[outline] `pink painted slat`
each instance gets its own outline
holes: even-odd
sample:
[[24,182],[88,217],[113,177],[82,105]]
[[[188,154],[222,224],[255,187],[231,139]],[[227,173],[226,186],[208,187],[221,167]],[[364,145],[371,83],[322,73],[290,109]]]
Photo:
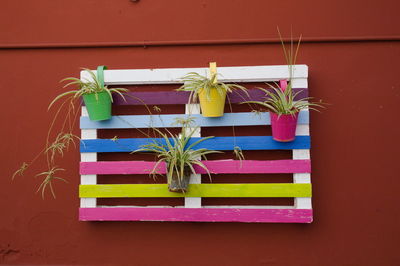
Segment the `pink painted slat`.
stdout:
[[[272,160],[268,161],[254,160],[244,160],[240,161],[236,160],[220,160],[216,161],[205,161],[204,163],[207,167],[211,173],[219,173],[230,174],[239,173],[237,174],[246,173],[310,173],[311,169],[311,165],[310,160]],[[205,170],[199,167],[195,167],[196,172],[200,174],[206,174]]]
[[210,208],[158,208],[144,207],[120,208],[116,208],[80,208],[79,217],[80,221],[170,221],[193,222],[248,222],[271,223],[312,223],[312,209],[250,209]]
[[[112,161],[108,162],[80,162],[80,175],[89,174],[149,174],[153,169],[155,164],[154,162],[144,161]],[[165,164],[160,164],[158,172],[162,174],[165,173]]]
[[[230,174],[239,173],[237,174],[252,173],[311,173],[311,165],[310,160],[273,160],[267,161],[245,160],[241,162],[237,160],[218,160],[214,161],[203,161],[211,173]],[[113,161],[109,162],[80,162],[80,174],[84,175],[91,174],[147,174],[154,168],[155,162],[141,161]],[[157,172],[161,174],[166,174],[166,166],[164,163],[159,165]],[[206,174],[206,171],[200,167],[196,166],[195,169],[198,174]]]

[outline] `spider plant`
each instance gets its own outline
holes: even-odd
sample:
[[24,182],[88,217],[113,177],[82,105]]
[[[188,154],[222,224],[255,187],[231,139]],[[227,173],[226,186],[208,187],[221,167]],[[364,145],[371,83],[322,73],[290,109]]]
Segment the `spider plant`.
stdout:
[[181,87],[176,90],[181,91],[186,91],[190,92],[189,99],[189,103],[195,103],[199,98],[203,116],[208,117],[215,117],[222,116],[225,103],[226,93],[230,93],[235,90],[239,90],[243,91],[247,96],[248,94],[247,89],[241,85],[235,84],[226,84],[217,80],[218,73],[211,73],[209,78],[195,72],[191,72],[180,79],[185,83]]
[[257,88],[265,93],[264,101],[246,101],[241,103],[256,104],[266,108],[270,111],[273,138],[278,141],[286,142],[294,140],[298,116],[298,113],[303,109],[308,109],[318,111],[318,108],[323,108],[322,102],[311,102],[312,98],[308,97],[297,99],[301,91],[293,92],[292,86],[293,86],[294,67],[296,63],[302,36],[300,36],[296,46],[294,44],[292,31],[291,33],[290,44],[289,48],[286,47],[278,27],[277,29],[283,50],[284,56],[288,66],[289,74],[288,82],[282,80],[279,86],[275,81],[273,85],[267,83],[269,90],[262,88]]
[[[54,177],[54,172],[64,170],[55,166],[56,156],[63,156],[65,151],[70,147],[70,145],[76,146],[75,141],[79,141],[81,139],[73,133],[73,129],[78,117],[78,109],[74,106],[74,102],[70,99],[66,99],[62,103],[54,115],[53,119],[47,132],[47,135],[45,147],[29,162],[23,162],[19,169],[16,170],[12,176],[12,181],[17,176],[23,176],[28,169],[42,156],[46,158],[47,170],[35,176],[39,177],[43,177],[42,181],[38,188],[37,192],[41,191],[42,198],[44,198],[45,192],[48,188],[55,199],[55,193],[51,182],[55,180],[61,180],[65,182],[65,180],[58,177]],[[51,140],[55,130],[55,126],[59,126],[57,121],[61,119],[61,124],[57,134],[52,142]]]
[[236,89],[241,89],[244,93],[248,94],[247,89],[241,85],[235,84],[226,84],[222,82],[218,82],[217,79],[218,73],[212,73],[210,78],[199,74],[195,72],[191,72],[181,78],[184,83],[177,91],[191,91],[191,99],[192,99],[191,103],[196,102],[200,91],[204,91],[208,100],[210,100],[211,94],[212,89],[216,89],[219,94],[222,95],[227,92],[231,92]]
[[155,128],[153,129],[161,136],[162,141],[153,139],[151,143],[142,146],[133,152],[150,152],[157,155],[157,161],[150,174],[154,179],[157,175],[160,164],[166,163],[167,169],[167,178],[169,190],[172,192],[186,192],[190,177],[190,173],[195,174],[194,166],[198,166],[204,169],[210,178],[211,179],[210,173],[207,167],[202,163],[201,158],[206,159],[206,155],[213,153],[219,153],[219,151],[209,150],[205,148],[194,149],[196,145],[208,139],[213,138],[212,136],[206,137],[189,144],[188,143],[192,136],[199,127],[190,128],[190,130],[184,127],[180,135],[176,135],[167,130],[166,134]]
[[[51,182],[57,180],[65,181],[64,179],[54,176],[55,172],[64,170],[55,166],[58,158],[63,156],[72,144],[76,148],[76,141],[80,141],[80,138],[74,134],[74,129],[78,121],[80,108],[76,108],[82,104],[78,100],[80,96],[86,96],[91,95],[95,102],[99,101],[104,95],[112,102],[111,94],[116,93],[124,97],[122,93],[128,90],[118,88],[110,89],[103,85],[101,78],[98,78],[91,70],[83,69],[89,73],[89,79],[83,80],[82,81],[76,78],[65,78],[61,82],[70,81],[63,87],[74,86],[78,87],[74,90],[68,91],[61,94],[54,98],[50,103],[48,109],[49,111],[56,103],[60,103],[54,111],[54,115],[47,132],[46,142],[44,146],[31,161],[23,162],[19,168],[12,174],[12,181],[18,176],[24,176],[29,168],[37,161],[43,157],[45,158],[47,170],[42,172],[36,176],[43,179],[37,191],[41,191],[42,198],[45,196],[45,191],[49,189],[55,199],[55,193]],[[133,96],[128,96],[134,98],[142,102],[142,100]],[[146,104],[145,106],[151,115],[151,113]]]
[[54,100],[50,103],[49,108],[50,109],[54,103],[61,99],[65,97],[69,97],[74,100],[78,99],[82,96],[86,106],[91,120],[106,120],[111,118],[111,113],[112,93],[116,93],[120,95],[124,100],[125,98],[122,92],[127,92],[127,89],[121,88],[113,88],[111,89],[104,85],[104,82],[102,76],[99,71],[97,75],[89,69],[84,69],[84,71],[88,73],[89,77],[82,80],[77,78],[71,77],[65,78],[60,82],[69,82],[63,87],[65,88],[71,86],[76,86],[76,88],[72,90],[62,93],[54,98]]
[[247,101],[241,103],[256,104],[266,108],[272,112],[279,115],[291,115],[293,116],[301,110],[307,108],[311,110],[320,111],[316,108],[320,107],[324,108],[321,102],[309,102],[313,97],[307,97],[295,100],[296,96],[302,92],[300,91],[293,93],[290,82],[284,91],[277,83],[273,83],[276,85],[267,84],[271,90],[268,90],[264,88],[257,88],[265,93],[264,101]]
[[48,108],[50,109],[55,102],[62,98],[68,96],[72,96],[75,100],[82,96],[89,94],[93,94],[98,101],[99,97],[99,93],[106,92],[109,96],[112,103],[112,93],[116,93],[120,95],[124,100],[125,98],[122,92],[127,92],[128,90],[124,88],[114,88],[110,89],[101,82],[94,72],[89,69],[83,68],[84,71],[88,72],[90,79],[82,80],[74,77],[70,77],[62,79],[61,82],[70,81],[62,87],[65,88],[71,86],[77,86],[77,88],[73,90],[62,93],[54,98],[54,99],[50,104]]
[[284,57],[289,69],[289,78],[288,83],[291,84],[294,72],[294,66],[296,63],[299,50],[302,37],[302,35],[299,36],[299,39],[295,48],[294,44],[293,35],[292,29],[291,28],[290,41],[290,45],[288,49],[285,44],[282,36],[278,26],[277,25],[277,30],[282,48],[283,49]]
[[301,110],[307,108],[312,110],[320,111],[315,107],[324,107],[322,103],[310,102],[312,98],[308,97],[295,100],[298,95],[301,91],[294,93],[292,87],[292,80],[294,72],[294,66],[296,62],[300,46],[302,35],[300,35],[296,47],[294,46],[293,34],[291,30],[290,43],[289,49],[286,46],[282,36],[278,26],[277,29],[284,55],[289,71],[289,79],[286,87],[283,87],[274,82],[275,87],[267,82],[267,86],[272,90],[268,90],[264,88],[258,88],[265,93],[265,101],[247,101],[242,103],[256,104],[265,107],[275,114],[282,115],[291,115],[293,116]]
[[55,199],[56,197],[52,183],[52,181],[56,180],[60,180],[66,183],[68,183],[66,180],[60,177],[55,176],[55,173],[58,171],[65,171],[65,169],[59,168],[57,166],[53,166],[50,170],[37,174],[36,177],[40,176],[44,176],[44,179],[40,186],[38,187],[37,192],[41,191],[42,198],[44,198],[44,194],[48,185],[49,189],[50,188],[51,193]]
[[66,149],[67,151],[71,143],[75,147],[76,147],[75,140],[79,140],[81,139],[77,136],[69,132],[70,133],[59,133],[53,143],[50,144],[45,151],[46,153],[50,152],[51,156],[50,155],[51,161],[52,162],[54,162],[56,154],[58,153],[59,155],[63,156]]

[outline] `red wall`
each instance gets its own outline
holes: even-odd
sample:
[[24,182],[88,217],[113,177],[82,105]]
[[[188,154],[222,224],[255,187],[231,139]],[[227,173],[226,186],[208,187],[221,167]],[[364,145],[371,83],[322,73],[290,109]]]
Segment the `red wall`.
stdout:
[[[397,123],[399,114],[400,84],[397,78],[400,55],[400,29],[396,12],[400,6],[396,1],[274,1],[140,1],[134,4],[127,0],[58,1],[42,0],[24,2],[8,0],[2,2],[0,21],[0,86],[3,97],[1,112],[2,128],[0,135],[2,140],[0,194],[0,264],[115,264],[138,265],[400,265],[398,242],[400,236],[398,198],[400,164],[398,158],[400,128]],[[69,180],[68,184],[56,183],[57,199],[42,200],[35,192],[40,180],[32,176],[44,167],[40,162],[25,175],[11,182],[11,174],[24,161],[30,160],[42,146],[52,114],[46,111],[49,101],[60,92],[59,80],[67,76],[78,76],[80,66],[92,68],[104,64],[113,69],[130,68],[195,67],[206,66],[209,61],[217,61],[220,66],[284,64],[281,48],[275,41],[277,23],[286,34],[292,24],[296,34],[303,33],[305,40],[297,63],[307,64],[310,69],[309,87],[311,95],[331,104],[326,111],[311,114],[314,222],[310,224],[170,223],[150,222],[78,222],[79,154],[77,150],[68,153],[60,165],[67,170],[63,176]],[[230,42],[226,45],[164,45],[168,42],[190,42]],[[246,44],[233,44],[244,39],[252,39]],[[147,47],[137,47],[137,43],[146,43]],[[124,44],[131,47],[112,47]],[[156,42],[163,45],[152,46]]]

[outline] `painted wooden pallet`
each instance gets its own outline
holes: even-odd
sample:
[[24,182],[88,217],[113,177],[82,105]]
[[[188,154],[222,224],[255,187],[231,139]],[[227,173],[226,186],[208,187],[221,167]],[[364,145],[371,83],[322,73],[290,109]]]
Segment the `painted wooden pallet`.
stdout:
[[[301,112],[296,133],[297,137],[295,141],[288,143],[281,143],[273,141],[271,136],[254,136],[216,137],[203,142],[196,147],[225,151],[232,150],[234,146],[238,146],[243,150],[292,150],[292,160],[216,160],[204,161],[211,173],[220,174],[265,174],[265,180],[271,173],[293,173],[293,183],[237,183],[223,184],[219,183],[201,184],[201,174],[206,174],[202,168],[196,168],[196,174],[192,174],[188,192],[184,194],[169,192],[166,184],[97,184],[97,175],[133,175],[148,174],[154,166],[154,162],[144,161],[97,161],[97,153],[130,152],[149,142],[149,138],[98,139],[97,130],[101,129],[105,130],[156,127],[175,127],[175,117],[185,117],[190,112],[200,127],[191,140],[192,143],[201,137],[201,127],[230,127],[270,125],[269,113],[256,114],[252,113],[226,113],[222,118],[205,118],[201,116],[197,104],[188,105],[188,94],[184,92],[167,91],[157,92],[131,92],[126,102],[116,96],[114,103],[118,105],[143,105],[186,104],[186,114],[144,115],[123,115],[113,116],[111,120],[96,122],[88,120],[86,108],[82,106],[81,127],[81,161],[80,165],[81,183],[79,191],[81,200],[79,218],[83,221],[179,221],[202,222],[261,222],[284,223],[312,223],[311,188],[310,174],[311,170],[310,151],[309,114],[307,110]],[[106,70],[104,76],[106,85],[180,84],[180,78],[190,72],[197,72],[208,76],[208,68],[176,68],[172,69]],[[269,82],[289,78],[288,66],[249,66],[247,67],[219,67],[218,71],[221,75],[221,82]],[[235,205],[215,206],[204,206],[201,199],[210,197],[227,198],[257,198],[290,197],[295,199],[293,206],[239,206]],[[184,198],[184,206],[99,206],[97,198],[172,198]],[[308,69],[306,65],[296,65],[294,68],[293,83],[294,90],[300,92],[299,97],[306,97],[308,93]],[[250,99],[261,100],[264,95],[257,90],[250,90]],[[231,103],[237,103],[242,101],[244,95],[232,94],[228,96]],[[165,165],[160,164],[158,171],[161,175],[166,172]],[[89,78],[86,72],[81,72],[81,79]]]

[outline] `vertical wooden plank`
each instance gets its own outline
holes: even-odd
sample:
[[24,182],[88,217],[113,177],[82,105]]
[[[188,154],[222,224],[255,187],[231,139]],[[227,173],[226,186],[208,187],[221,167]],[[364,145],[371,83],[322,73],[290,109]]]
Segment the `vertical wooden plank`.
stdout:
[[[312,206],[311,197],[305,197],[303,198],[295,198],[295,208],[298,209],[312,209]],[[311,183],[311,177],[310,173],[295,173],[297,174],[293,174],[293,182],[296,183]],[[293,159],[310,159],[310,150],[308,149],[294,149],[293,152]],[[303,125],[300,127],[298,126],[296,130],[296,135],[309,135],[309,125]]]
[[[201,198],[199,197],[186,197],[185,200],[185,208],[201,208]],[[199,104],[186,104],[185,107],[185,114],[199,114],[201,113]],[[191,184],[201,184],[201,174],[191,174],[190,183]],[[216,72],[216,63],[211,61],[209,70],[211,74]],[[201,137],[201,130],[200,128],[196,130],[196,132],[191,136],[194,137]],[[193,130],[193,128],[188,128],[189,131]]]
[[[81,132],[81,138],[82,140],[87,139],[97,139],[97,130],[95,129],[82,129]],[[97,203],[97,202],[96,198],[81,198],[80,200],[80,204],[81,208],[90,207],[96,207]],[[81,175],[81,184],[86,184],[84,185],[91,184],[97,184],[97,175]],[[96,162],[97,160],[97,153],[92,152],[94,153],[81,153],[81,162]],[[88,116],[87,108],[84,105],[82,108],[82,116]]]
[[305,124],[298,124],[296,128],[296,136],[307,136],[311,135],[309,133],[309,125]]
[[[201,198],[199,197],[186,197],[185,200],[185,208],[201,208]],[[185,114],[200,114],[200,105],[198,104],[186,104],[185,107]],[[201,174],[191,174],[190,183],[191,184],[201,184]],[[200,137],[201,135],[201,130],[199,127],[194,133],[191,137]],[[188,128],[189,131],[193,129],[194,128]]]

